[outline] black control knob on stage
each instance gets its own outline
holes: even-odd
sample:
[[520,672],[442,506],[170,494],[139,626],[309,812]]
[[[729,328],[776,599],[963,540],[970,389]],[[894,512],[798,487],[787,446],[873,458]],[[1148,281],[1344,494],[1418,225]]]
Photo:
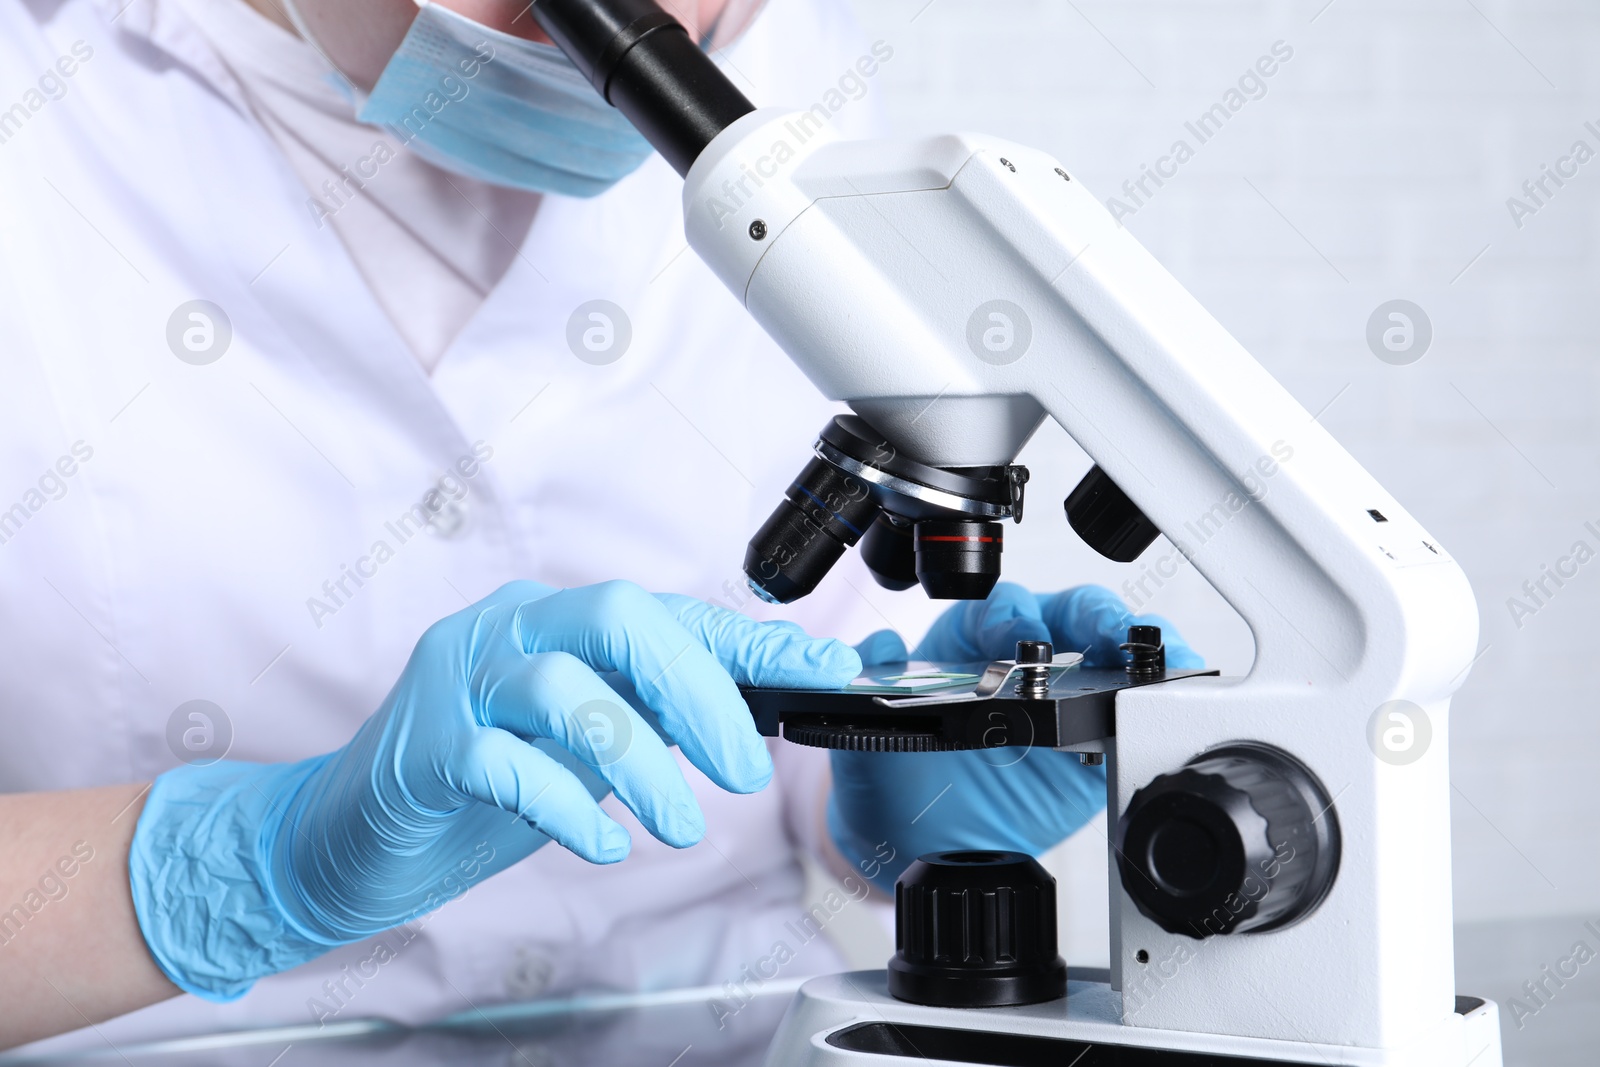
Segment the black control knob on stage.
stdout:
[[1015,688],[1018,695],[1042,699],[1048,697],[1049,692],[1054,651],[1051,642],[1020,640],[1016,644],[1016,662],[1019,668],[1019,679]]
[[1128,641],[1121,644],[1120,649],[1129,656],[1124,666],[1127,673],[1131,678],[1148,681],[1160,679],[1165,673],[1165,651],[1160,627],[1152,625],[1134,625],[1129,628]]
[[993,1007],[1049,1001],[1066,995],[1066,967],[1057,950],[1055,879],[1033,858],[1022,853],[1001,851],[953,851],[925,855],[910,865],[896,883],[897,952],[888,965],[888,991],[899,1000],[939,1007]]
[[1016,659],[1019,664],[1051,664],[1054,653],[1052,644],[1047,641],[1018,641],[1016,647]]
[[1216,934],[1259,932],[1283,927],[1312,912],[1330,890],[1337,872],[1340,845],[1337,817],[1326,791],[1308,769],[1286,753],[1266,745],[1241,743],[1205,752],[1178,771],[1158,776],[1134,794],[1117,827],[1117,856],[1121,882],[1141,912],[1168,932],[1201,939]]

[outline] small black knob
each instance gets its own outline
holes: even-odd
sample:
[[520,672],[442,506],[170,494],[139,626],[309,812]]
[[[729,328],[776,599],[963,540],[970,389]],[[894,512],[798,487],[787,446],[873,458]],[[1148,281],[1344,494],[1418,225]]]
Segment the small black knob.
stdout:
[[1048,698],[1050,686],[1054,652],[1052,644],[1047,641],[1033,641],[1019,640],[1016,644],[1016,662],[1018,666],[1018,680],[1014,691],[1020,696],[1039,699]]
[[1134,625],[1129,628],[1127,641],[1120,645],[1120,649],[1129,656],[1125,664],[1125,671],[1132,679],[1150,681],[1164,677],[1166,668],[1165,651],[1160,627],[1151,625]]
[[1060,998],[1066,992],[1066,967],[1057,950],[1055,879],[1033,858],[1023,853],[999,851],[953,851],[927,855],[912,863],[896,882],[897,951],[888,966],[888,989],[896,999],[939,1007],[992,1007],[1034,1003]]
[[1158,646],[1162,645],[1162,632],[1159,626],[1145,624],[1130,626],[1127,639],[1132,643],[1140,643]]
[[1069,524],[1088,545],[1102,555],[1117,562],[1133,562],[1160,535],[1160,530],[1101,468],[1094,466],[1066,498],[1064,505]]
[[1017,641],[1016,648],[1016,663],[1021,664],[1050,664],[1053,660],[1054,653],[1052,644],[1047,641],[1024,641]]
[[1117,827],[1117,857],[1121,882],[1141,912],[1166,931],[1200,939],[1216,934],[1265,931],[1289,925],[1313,911],[1330,890],[1337,872],[1340,845],[1337,818],[1329,796],[1311,772],[1290,755],[1267,745],[1241,743],[1203,753],[1177,772],[1160,775],[1134,794]]

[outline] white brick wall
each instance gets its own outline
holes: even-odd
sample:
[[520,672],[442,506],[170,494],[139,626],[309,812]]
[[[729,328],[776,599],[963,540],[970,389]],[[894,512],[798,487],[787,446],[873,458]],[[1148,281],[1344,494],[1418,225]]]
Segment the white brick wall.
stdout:
[[[1243,0],[854,0],[867,35],[892,42],[897,55],[872,86],[896,133],[976,128],[1051,150],[1102,198],[1116,193],[1280,38],[1295,56],[1127,225],[1312,412],[1340,393],[1322,420],[1462,561],[1479,596],[1485,652],[1454,705],[1456,912],[1464,920],[1600,909],[1600,736],[1594,646],[1600,635],[1600,559],[1588,566],[1519,631],[1504,602],[1581,536],[1585,519],[1600,521],[1600,299],[1600,260],[1594,252],[1600,201],[1600,158],[1591,162],[1518,231],[1504,201],[1581,136],[1600,151],[1584,120],[1600,120],[1600,5],[1582,0],[1333,0],[1250,2]],[[1008,537],[1009,575],[1040,589],[1097,580],[1116,587],[1133,571],[1095,558],[1070,534],[1055,506],[1088,462],[1058,430],[1029,446],[1035,518]],[[1216,665],[1239,672],[1252,656],[1248,631],[1192,572],[1163,589],[1150,608],[1173,617]],[[1434,322],[1434,343],[1422,362],[1403,368],[1380,363],[1364,344],[1365,321],[1379,303],[1399,296],[1422,304]],[[1073,862],[1097,864],[1099,841],[1086,838],[1067,847]],[[1068,887],[1091,910],[1096,886],[1079,875]],[[1079,925],[1075,959],[1103,954]]]

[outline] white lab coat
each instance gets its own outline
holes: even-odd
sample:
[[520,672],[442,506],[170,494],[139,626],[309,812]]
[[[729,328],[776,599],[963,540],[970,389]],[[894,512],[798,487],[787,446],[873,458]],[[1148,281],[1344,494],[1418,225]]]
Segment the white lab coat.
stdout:
[[[517,576],[566,586],[617,577],[709,598],[740,598],[742,546],[797,471],[831,410],[683,244],[678,179],[659,158],[596,201],[546,199],[515,265],[428,378],[373,300],[331,228],[315,225],[303,186],[238,98],[202,39],[170,4],[120,0],[0,0],[0,616],[1,789],[36,790],[147,780],[177,764],[168,722],[185,701],[211,700],[232,726],[232,759],[287,761],[340,746],[382,699],[425,626]],[[611,799],[605,806],[635,837],[627,863],[595,869],[553,845],[439,912],[376,978],[335,1001],[323,984],[371,950],[358,945],[271,980],[232,1006],[182,998],[102,1028],[110,1038],[315,1020],[314,996],[346,1018],[373,1013],[413,1020],[508,998],[594,987],[636,989],[724,982],[767,954],[805,907],[798,851],[814,843],[820,754],[778,745],[779,779],[762,794],[735,798],[688,772],[709,824],[707,842],[679,853],[656,843]],[[777,0],[733,56],[758,101],[814,103],[867,48],[831,0]],[[795,616],[813,629],[855,640],[887,623],[856,591],[869,581],[851,561]],[[609,366],[579,361],[566,344],[569,315],[595,297],[615,301],[632,319],[632,346]],[[180,361],[167,341],[173,311],[194,298],[215,302],[231,321],[231,346],[209,366]],[[393,525],[473,451],[487,458],[431,531],[401,538]],[[782,976],[838,966],[820,938]],[[896,621],[912,630],[933,614],[919,599],[896,601]],[[871,100],[848,103],[836,121],[861,129]]]

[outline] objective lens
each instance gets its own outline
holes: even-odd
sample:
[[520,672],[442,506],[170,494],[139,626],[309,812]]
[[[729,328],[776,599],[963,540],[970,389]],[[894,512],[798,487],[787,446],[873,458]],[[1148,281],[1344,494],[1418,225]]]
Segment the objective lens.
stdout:
[[894,521],[886,514],[880,514],[861,543],[861,557],[879,586],[895,591],[903,591],[917,584],[913,525],[908,521]]
[[744,570],[754,592],[773,603],[790,603],[811,593],[844,552],[861,538],[880,511],[864,483],[819,458],[812,459],[786,493],[785,499],[749,543],[744,562]]
[[915,531],[916,574],[928,597],[935,599],[982,599],[988,596],[1000,577],[1003,545],[1003,525],[997,522],[953,520],[927,520],[916,524]]

